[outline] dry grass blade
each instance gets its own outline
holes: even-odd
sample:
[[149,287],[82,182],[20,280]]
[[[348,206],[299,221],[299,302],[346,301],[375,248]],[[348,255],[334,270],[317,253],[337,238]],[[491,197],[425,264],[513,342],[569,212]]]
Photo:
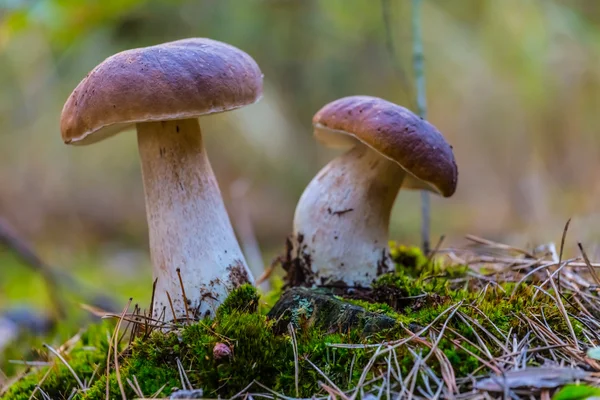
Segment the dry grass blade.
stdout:
[[338,396],[343,398],[346,396],[342,392],[338,390],[334,387],[331,387],[327,385],[320,381],[318,383],[321,388],[326,392],[328,393],[329,397],[336,399]]
[[[28,400],[32,400],[37,392],[41,387],[50,374],[52,370],[53,369],[49,368],[48,369],[42,378],[35,387],[30,396]],[[4,395],[6,393],[0,393],[0,395]]]
[[334,390],[338,392],[339,396],[343,399],[348,400],[348,398],[340,388],[332,382],[328,376],[320,369],[313,363],[312,363],[308,357],[304,357],[305,361],[311,365],[327,382]]
[[44,390],[40,388],[39,390],[42,395],[43,399],[46,400],[52,400],[52,399]]
[[[355,400],[358,394],[360,389],[365,382],[368,374],[371,368],[374,364],[378,356],[382,353],[381,348],[382,346],[380,345],[375,352],[365,367],[360,377],[356,388],[354,392],[350,398],[351,400]],[[386,350],[390,351],[391,347],[388,347]]]
[[[33,367],[37,367],[50,366],[54,364],[52,362],[42,361],[35,361],[15,360],[8,360],[9,365],[10,364],[16,364],[28,366]],[[0,369],[0,374],[4,375]]]
[[546,269],[555,265],[557,264],[553,262],[549,262],[551,263],[547,263],[543,264],[524,275],[517,283],[511,293],[511,297],[514,297],[520,285],[524,282],[532,275],[544,269]]
[[166,383],[158,389],[151,397],[153,399],[157,398],[158,395],[164,390],[167,385],[167,383]]
[[109,311],[100,308],[96,306],[91,305],[84,303],[80,303],[79,305],[81,309],[82,309],[97,317],[101,318],[109,314]]
[[582,244],[578,242],[578,246],[584,260],[588,269],[596,284],[596,285],[600,286],[600,279],[597,274],[595,270],[592,266],[586,253],[583,248]]
[[[430,351],[426,357],[421,360],[421,367],[426,368],[428,373],[437,380],[430,368],[426,363],[428,358],[433,354],[435,355],[438,361],[444,382],[451,395],[458,392],[458,388],[456,385],[455,373],[449,360],[446,356],[435,343],[439,344],[439,340],[437,340],[433,343],[420,338],[416,338],[415,341],[429,348]],[[438,338],[443,337],[443,330],[438,336]]]
[[[478,328],[483,332],[504,351],[508,351],[503,343],[493,334],[483,326],[483,325],[473,318],[472,318],[466,314],[462,313],[462,317]],[[480,311],[477,307],[471,306],[471,308],[477,311]],[[500,331],[497,327],[496,329],[500,332]]]
[[175,309],[170,295],[168,291],[166,293],[169,303],[170,308],[172,313],[174,323],[175,322],[177,321],[176,316]]
[[45,343],[43,345],[50,351],[64,364],[74,377],[76,380],[81,389],[81,390],[85,390],[87,388],[85,386],[76,373],[66,360],[63,358],[61,354],[54,349],[49,345]]
[[[255,380],[251,383],[260,387],[278,398],[280,398],[286,400],[297,400],[296,398],[290,397],[277,392],[261,383]],[[315,398],[313,397],[312,396],[311,400]]]
[[150,305],[149,316],[152,317],[154,312],[154,302],[158,278],[159,277],[155,278],[153,282],[151,300]]
[[478,346],[471,341],[465,338],[453,329],[449,328],[450,331],[462,338],[462,340],[466,340],[469,344],[475,347],[475,348],[483,353],[492,361],[493,357],[490,351],[484,341],[479,334],[473,327],[471,323],[462,315],[464,313],[458,313],[458,317],[462,320],[465,325],[470,328],[478,343]]
[[[422,357],[414,352],[411,348],[407,348],[415,360],[413,367],[405,379],[404,383],[404,387],[406,388],[408,399],[412,399],[414,395],[414,391],[416,383],[418,376],[418,372],[421,367],[422,361]],[[398,396],[401,398],[403,393]],[[408,385],[410,382],[410,388]]]
[[133,377],[134,383],[137,388],[138,391],[141,395],[141,397],[144,397],[143,392],[140,386],[136,376],[134,375]]
[[465,236],[466,239],[476,243],[498,249],[510,251],[520,254],[532,259],[537,258],[529,252],[525,250],[508,245],[496,242],[479,237],[474,235],[469,234]]
[[140,397],[138,398],[144,398],[145,396],[143,394],[135,384],[128,378],[126,380],[128,384],[134,392],[136,396]]
[[193,387],[190,382],[186,372],[179,358],[177,356],[176,361],[176,362],[183,390],[193,390]]
[[[187,298],[181,274],[180,268],[177,268],[176,270],[178,277],[182,293],[182,296],[186,314],[186,322],[189,323],[191,322],[188,305],[188,298]],[[176,314],[173,314],[173,317],[176,318]]]
[[244,395],[248,393],[248,391],[255,383],[255,381],[252,381],[243,389],[230,398],[229,400],[233,400]]
[[445,239],[445,235],[441,235],[436,245],[433,250],[433,251],[430,252],[427,259],[427,265],[430,265],[432,261],[436,254],[438,254],[439,251]]
[[295,380],[295,389],[296,397],[299,397],[299,359],[298,353],[297,340],[294,327],[292,323],[288,323],[288,329],[289,333],[292,340],[292,344],[294,356],[294,360],[295,374],[294,376]]
[[573,345],[579,350],[578,340],[567,312],[562,301],[562,299],[553,278],[550,273],[546,271],[552,287],[555,293],[555,296],[553,296],[556,300],[559,309],[564,318],[568,328],[573,340]]
[[453,317],[463,304],[463,301],[460,301],[459,303],[455,305],[453,310],[445,321],[438,335],[436,340],[431,348],[431,350],[423,360],[423,364],[427,363],[426,362],[431,356],[438,348],[439,344],[443,337],[443,336],[448,324]]
[[[123,320],[123,316],[127,313],[132,301],[131,297],[122,313],[122,315],[117,324],[113,333],[111,340],[114,357],[115,368],[115,372],[117,380],[121,394],[123,400],[126,400],[126,396],[122,380],[121,381],[120,369],[118,361],[118,339],[120,327]],[[110,354],[111,348],[109,344],[109,353],[107,363],[107,379],[106,396],[107,400],[109,399],[109,368]]]
[[[561,242],[558,261],[560,265],[561,264],[563,259],[564,247],[568,230],[571,220],[571,218],[569,218],[566,223],[562,233]],[[560,290],[561,287],[560,280],[561,276],[559,271],[557,278],[557,285]]]

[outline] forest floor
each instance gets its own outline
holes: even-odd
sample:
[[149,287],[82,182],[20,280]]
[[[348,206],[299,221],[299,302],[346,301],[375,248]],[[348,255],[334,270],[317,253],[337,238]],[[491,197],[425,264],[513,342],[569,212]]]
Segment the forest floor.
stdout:
[[430,257],[425,257],[416,249],[394,244],[390,249],[397,271],[381,276],[368,293],[342,295],[322,289],[294,288],[283,290],[281,281],[274,278],[275,290],[262,295],[247,285],[233,292],[213,319],[169,325],[148,318],[145,310],[129,302],[122,312],[110,313],[88,306],[87,311],[104,318],[81,325],[67,340],[56,343],[69,329],[63,327],[43,338],[22,336],[6,349],[0,359],[0,395],[7,399],[201,398],[415,398],[442,398],[471,399],[502,398],[582,399],[600,395],[600,280],[582,247],[580,258],[562,259],[563,242],[524,250],[470,235],[470,245],[460,249],[439,249]]

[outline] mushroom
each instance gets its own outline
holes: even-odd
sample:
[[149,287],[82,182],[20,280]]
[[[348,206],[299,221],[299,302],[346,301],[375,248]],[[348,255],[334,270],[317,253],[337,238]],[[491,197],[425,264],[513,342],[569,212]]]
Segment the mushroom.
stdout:
[[204,147],[198,117],[231,110],[257,102],[262,97],[262,74],[256,62],[246,53],[228,44],[204,38],[190,38],[148,47],[124,51],[107,58],[82,80],[67,100],[62,112],[61,125],[62,138],[66,144],[79,145],[92,144],[136,126],[149,229],[149,244],[154,276],[157,280],[152,308],[154,318],[162,317],[166,321],[211,315],[232,289],[253,280],[235,235]]
[[303,270],[299,277],[306,276],[304,284],[339,287],[368,287],[376,277],[391,270],[393,266],[389,258],[388,242],[390,214],[400,188],[425,189],[449,198],[455,191],[458,172],[451,147],[435,127],[405,108],[382,99],[368,96],[349,96],[329,103],[316,113],[313,119],[314,135],[324,145],[335,148],[351,148],[348,152],[334,159],[321,170],[305,189],[297,205],[294,218],[293,250]]

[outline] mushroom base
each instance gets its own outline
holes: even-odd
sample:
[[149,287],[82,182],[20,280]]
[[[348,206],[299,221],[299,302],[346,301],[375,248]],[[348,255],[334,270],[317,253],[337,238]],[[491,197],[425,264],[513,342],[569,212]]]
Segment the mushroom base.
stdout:
[[138,139],[145,193],[151,258],[154,267],[153,274],[157,281],[154,296],[153,317],[168,320],[212,316],[231,290],[245,283],[254,282],[236,238],[223,202],[219,188],[203,146],[198,119],[186,119],[170,121],[141,123],[137,125]]
[[369,286],[377,276],[392,270],[388,246],[388,233],[391,210],[406,173],[398,164],[387,159],[365,145],[359,144],[348,152],[332,161],[320,171],[307,187],[300,199],[295,212],[292,245],[295,271],[288,275],[288,279],[296,279],[301,276],[305,283],[317,286],[364,287]]

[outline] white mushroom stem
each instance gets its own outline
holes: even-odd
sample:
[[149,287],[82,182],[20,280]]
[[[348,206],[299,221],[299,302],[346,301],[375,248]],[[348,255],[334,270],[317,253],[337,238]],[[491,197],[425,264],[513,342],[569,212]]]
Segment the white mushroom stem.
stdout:
[[[232,227],[217,183],[204,148],[198,119],[186,119],[170,121],[138,123],[137,128],[146,203],[150,249],[154,278],[158,278],[154,296],[153,315],[158,318],[164,312],[166,321],[212,315],[231,290],[244,283],[253,281]],[[188,304],[185,304],[183,290]]]
[[300,199],[296,209],[294,220],[295,252],[310,268],[315,278],[314,285],[320,285],[362,287],[369,286],[376,277],[392,268],[392,264],[389,260],[388,235],[391,210],[406,173],[397,163],[389,160],[365,145],[359,144],[347,153],[335,159],[325,166],[309,184]]

